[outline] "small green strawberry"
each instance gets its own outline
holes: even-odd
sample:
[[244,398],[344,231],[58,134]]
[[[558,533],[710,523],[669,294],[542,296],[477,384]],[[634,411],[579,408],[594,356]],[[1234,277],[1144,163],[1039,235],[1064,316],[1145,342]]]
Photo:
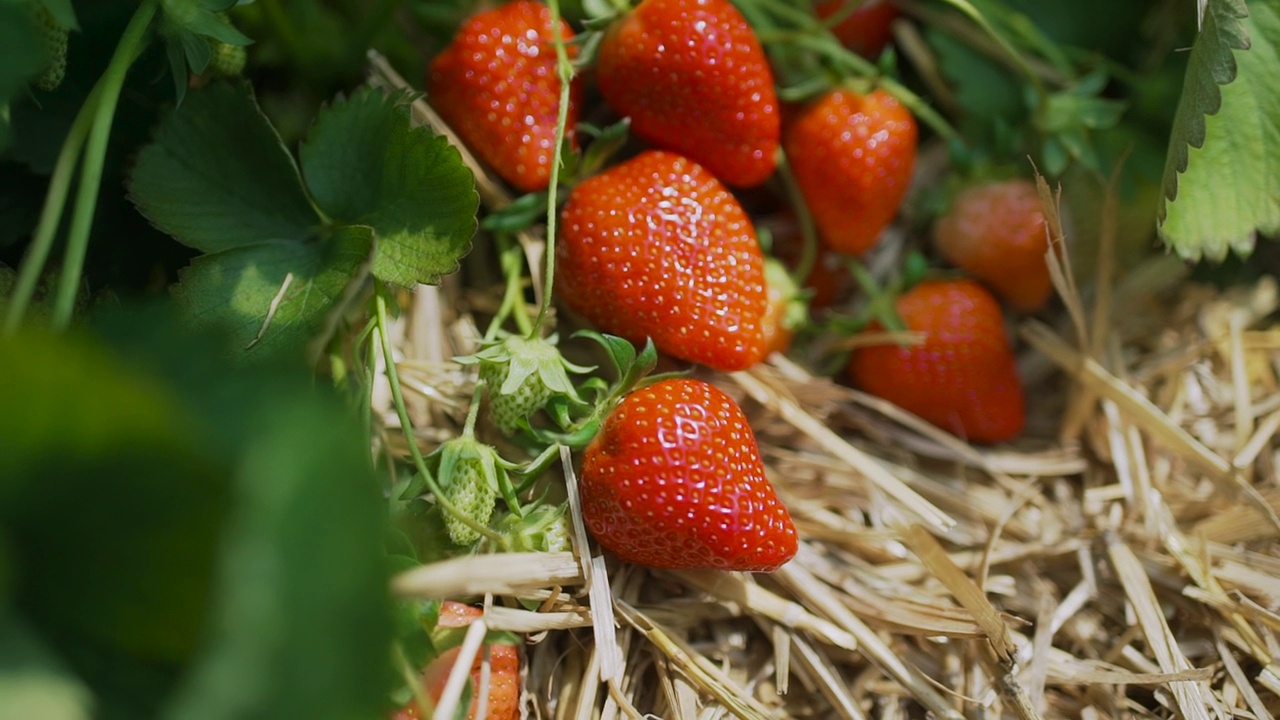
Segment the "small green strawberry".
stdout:
[[489,392],[491,417],[500,431],[507,435],[513,435],[528,417],[545,406],[548,400],[559,393],[577,402],[578,396],[567,373],[585,373],[593,369],[572,364],[562,356],[556,344],[556,338],[532,338],[516,335],[510,335],[476,353],[472,358],[479,363],[481,380],[485,382]]
[[48,62],[41,76],[34,81],[38,89],[48,92],[54,90],[62,83],[67,67],[68,29],[60,25],[43,2],[33,0],[29,1],[29,11],[34,22],[36,23],[40,41],[48,58]]
[[494,526],[502,537],[505,551],[514,552],[563,552],[572,550],[570,530],[566,504],[552,505],[538,502],[535,506],[524,508],[522,516],[513,513],[503,516]]
[[458,545],[472,545],[480,538],[479,532],[465,521],[468,519],[481,526],[487,526],[494,512],[498,495],[511,488],[507,472],[509,464],[501,458],[493,447],[479,442],[469,433],[445,442],[432,454],[431,459],[438,462],[436,474],[440,492],[452,508],[444,508],[444,523],[451,540]]
[[211,53],[208,67],[208,71],[216,75],[226,77],[232,77],[240,75],[244,69],[247,61],[247,52],[245,47],[231,44],[210,38],[209,43]]

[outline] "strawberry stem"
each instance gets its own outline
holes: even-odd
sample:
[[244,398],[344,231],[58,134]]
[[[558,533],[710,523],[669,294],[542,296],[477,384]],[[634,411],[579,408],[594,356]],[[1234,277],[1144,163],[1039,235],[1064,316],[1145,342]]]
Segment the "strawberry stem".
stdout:
[[78,292],[103,173],[104,163],[116,109],[127,73],[146,43],[148,29],[157,9],[156,0],[149,0],[140,5],[126,27],[106,69],[94,88],[101,87],[86,145],[77,196],[67,240],[67,247],[52,314],[53,328],[61,330],[69,325]]
[[819,241],[816,227],[812,215],[786,158],[784,151],[779,148],[777,169],[800,226],[802,241],[801,258],[791,273],[791,277],[797,288],[804,288],[816,262]]
[[53,326],[60,329],[69,324],[79,284],[115,110],[127,71],[143,47],[148,29],[157,9],[155,0],[151,0],[140,5],[128,24],[104,73],[93,87],[76,116],[59,152],[39,222],[28,255],[24,260],[4,318],[3,335],[7,337],[15,333],[28,307],[55,241],[77,166],[83,153],[83,164],[67,248],[53,312]]
[[523,288],[523,251],[518,245],[511,243],[509,237],[504,233],[497,233],[496,237],[501,248],[501,263],[505,281],[504,295],[499,309],[488,325],[484,338],[486,344],[494,341],[508,315],[512,314],[521,334],[533,336],[534,329],[530,322],[525,306]]
[[544,324],[552,302],[556,259],[555,246],[557,230],[557,192],[562,162],[563,149],[567,128],[569,103],[571,99],[571,85],[575,71],[567,52],[565,41],[560,31],[561,13],[558,0],[549,0],[548,4],[551,14],[551,22],[554,34],[552,42],[556,53],[558,78],[561,82],[552,162],[551,166],[547,207],[547,230],[544,275],[544,291],[541,305],[533,327],[528,334],[531,340],[537,338]]
[[386,329],[388,325],[386,300],[383,292],[375,292],[375,308],[377,327],[384,359],[389,387],[391,391],[393,403],[408,445],[413,464],[437,502],[445,511],[482,536],[496,542],[500,540],[498,535],[462,512],[445,496],[432,474],[427,467],[413,431],[399,379],[389,334]]
[[853,277],[861,289],[869,297],[863,316],[878,321],[887,330],[894,332],[902,332],[907,330],[906,326],[898,314],[894,306],[894,293],[881,287],[869,270],[861,261],[854,259],[849,259],[847,264]]

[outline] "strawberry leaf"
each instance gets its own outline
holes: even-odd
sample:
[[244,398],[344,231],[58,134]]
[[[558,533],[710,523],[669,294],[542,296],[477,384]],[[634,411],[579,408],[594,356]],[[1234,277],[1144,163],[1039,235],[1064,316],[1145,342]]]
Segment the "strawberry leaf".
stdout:
[[185,245],[209,253],[223,251],[269,241],[301,241],[313,236],[321,221],[304,193],[297,168],[282,142],[244,84],[218,83],[192,94],[185,104],[170,113],[157,129],[153,142],[141,151],[128,183],[130,195],[140,211],[155,225]]
[[373,248],[372,231],[367,227],[354,226],[339,229],[325,243],[261,242],[199,257],[186,269],[174,291],[176,302],[199,325],[218,325],[230,331],[232,347],[252,357],[300,350],[316,338],[324,336],[333,315],[344,308],[351,287],[364,278]]
[[1232,249],[1243,256],[1251,253],[1257,231],[1269,234],[1280,231],[1280,4],[1272,0],[1244,4],[1243,0],[1211,0],[1206,8],[1203,29],[1192,50],[1166,162],[1158,228],[1165,243],[1184,258],[1222,260]]
[[317,205],[331,218],[345,224],[358,224],[372,227],[379,241],[372,272],[379,279],[397,284],[434,283],[457,268],[459,260],[469,251],[479,202],[471,172],[463,165],[459,152],[443,138],[422,127],[412,127],[405,95],[386,97],[378,90],[364,89],[322,111],[299,152],[304,176]]

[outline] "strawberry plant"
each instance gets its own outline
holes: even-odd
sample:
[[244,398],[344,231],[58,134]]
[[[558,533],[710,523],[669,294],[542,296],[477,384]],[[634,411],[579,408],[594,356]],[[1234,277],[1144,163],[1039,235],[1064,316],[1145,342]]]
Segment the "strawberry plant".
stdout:
[[[1193,534],[1213,542],[1123,564],[1136,527],[1173,529],[1190,507],[1218,507],[1239,493],[1271,521],[1264,432],[1275,425],[1267,362],[1231,363],[1231,390],[1166,379],[1181,350],[1273,348],[1275,338],[1242,322],[1274,310],[1261,290],[1235,306],[1226,334],[1185,349],[1149,342],[1162,364],[1141,364],[1118,338],[1136,314],[1109,309],[1178,269],[1150,258],[1157,241],[1219,283],[1275,273],[1280,145],[1280,9],[1271,0],[1205,0],[1196,6],[1100,0],[505,0],[0,0],[0,498],[0,717],[370,717],[669,716],[997,715],[985,678],[1036,678],[1024,717],[1082,714],[1104,685],[1122,688],[1098,708],[1185,714],[1190,684],[1231,685],[1218,714],[1267,714],[1240,678],[1274,666],[1269,642],[1246,623],[1271,611],[1265,592],[1228,611],[1266,566],[1266,546],[1224,586],[1211,573],[1233,547],[1199,514]],[[1009,557],[1032,564],[1051,530],[1079,543],[1045,561],[1082,558],[1070,619],[1014,583]],[[1100,583],[1140,577],[1142,567],[1161,569],[1152,597],[1184,574],[1195,582],[1166,602],[1092,608]],[[1081,659],[1030,651],[1132,615],[1149,623]],[[1224,396],[1235,400],[1229,453],[1173,423]],[[1203,615],[1229,613],[1229,632],[1164,633],[1190,603]],[[1033,611],[1047,632],[1004,645],[992,624]],[[1146,462],[1157,442],[1178,444],[1206,475],[1186,482],[1175,463]],[[1082,389],[1059,408],[1053,367],[1064,368]],[[1159,376],[1163,386],[1105,397],[1131,378]],[[1058,504],[1072,508],[1067,525],[1024,518]],[[1172,653],[1213,646],[1204,674]],[[1072,348],[1046,341],[1043,322],[1074,330]],[[1053,681],[1089,676],[1088,689],[1046,696]],[[948,700],[933,689],[963,677]],[[952,652],[976,636],[983,652]]]

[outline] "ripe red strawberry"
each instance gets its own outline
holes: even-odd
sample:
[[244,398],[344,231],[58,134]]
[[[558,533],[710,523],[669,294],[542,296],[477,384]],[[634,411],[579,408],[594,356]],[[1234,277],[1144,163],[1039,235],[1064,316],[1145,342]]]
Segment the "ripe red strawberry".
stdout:
[[607,104],[621,115],[630,116],[632,133],[651,144],[681,153],[701,163],[726,184],[745,187],[762,183],[775,170],[779,133],[778,104],[769,63],[751,27],[729,0],[646,0],[611,26],[600,44],[596,69],[597,83]]
[[934,424],[976,442],[997,442],[1014,438],[1024,425],[1024,401],[1022,387],[997,301],[982,285],[970,280],[924,281],[897,299],[896,309],[909,330],[926,334],[923,344],[909,346],[879,345],[855,349],[847,369],[853,385],[892,402]]
[[726,393],[702,381],[673,378],[641,389],[627,396],[607,418],[599,434],[586,449],[579,484],[583,516],[588,528],[604,548],[626,561],[653,567],[680,569],[697,568],[768,572],[777,569],[797,552],[797,534],[789,514],[765,476],[756,441],[743,412]]
[[[427,77],[428,98],[436,110],[482,160],[520,191],[531,192],[546,189],[549,183],[561,84],[557,74],[550,9],[536,0],[516,0],[468,19],[451,42],[432,62]],[[577,122],[580,94],[575,82],[569,107],[567,131],[571,131]],[[569,24],[560,22],[560,34],[567,42],[574,36]]]
[[[520,717],[519,706],[520,688],[519,681],[520,661],[517,647],[506,644],[490,644],[488,648],[490,667],[489,689],[486,719],[491,720],[516,720]],[[455,646],[435,657],[424,670],[422,677],[423,687],[433,703],[438,703],[461,649]],[[468,626],[484,614],[480,609],[453,601],[445,601],[441,606],[437,628],[459,628]],[[414,702],[396,712],[391,720],[419,720],[422,714]],[[480,686],[483,658],[478,654],[471,672],[471,681],[477,692]],[[473,698],[467,720],[475,720],[479,704]]]
[[858,8],[831,27],[831,31],[844,46],[868,58],[877,58],[892,39],[891,24],[900,16],[897,8],[887,0],[818,0],[813,6],[820,18],[825,19],[843,11],[844,5],[857,4]]
[[562,212],[560,237],[557,247],[557,294],[572,308],[605,331],[638,343],[650,336],[660,351],[726,372],[756,365],[766,351],[761,329],[766,303],[763,259],[752,224],[733,196],[705,169],[689,159],[664,151],[649,151],[589,179],[574,188]]
[[834,89],[800,110],[784,130],[783,143],[793,172],[826,245],[839,252],[858,256],[869,250],[896,213],[905,196],[912,174],[916,152],[917,128],[914,118],[898,101],[880,89],[864,95],[848,89]]
[[1032,312],[1042,307],[1050,296],[1052,285],[1046,259],[1049,243],[1043,210],[1035,184],[1023,178],[974,185],[960,192],[947,210],[934,224],[933,234],[936,247],[949,261],[985,283],[1014,308],[1024,312]]

